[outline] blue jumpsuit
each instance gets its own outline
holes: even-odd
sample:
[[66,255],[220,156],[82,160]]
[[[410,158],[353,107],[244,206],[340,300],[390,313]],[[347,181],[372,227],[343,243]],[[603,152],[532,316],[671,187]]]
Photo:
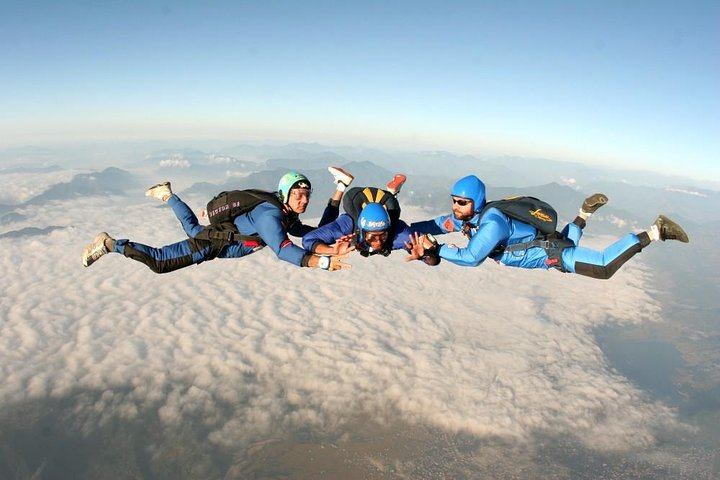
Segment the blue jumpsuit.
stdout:
[[[355,222],[350,214],[345,213],[339,216],[336,220],[321,226],[309,233],[303,236],[302,241],[303,247],[308,251],[312,251],[313,247],[318,243],[322,243],[328,245],[334,244],[337,238],[354,233],[355,231]],[[398,220],[395,226],[391,249],[394,250],[405,248],[404,242],[409,240],[411,231],[407,224],[402,220]],[[367,246],[362,242],[356,246],[359,251],[367,250]]]
[[495,208],[489,208],[480,219],[479,214],[469,221],[456,220],[453,215],[444,215],[431,220],[413,223],[409,228],[423,233],[442,234],[457,231],[463,232],[469,239],[467,246],[463,248],[440,244],[438,256],[461,266],[477,266],[489,257],[505,265],[523,268],[556,268],[564,272],[569,272],[602,279],[610,278],[626,261],[651,242],[646,232],[639,235],[629,234],[621,238],[601,252],[579,246],[583,230],[574,223],[566,224],[561,235],[572,244],[562,249],[558,256],[549,254],[544,248],[537,246],[517,251],[504,251],[504,247],[532,241],[537,236],[537,230],[530,225],[511,218]]
[[[188,206],[174,194],[167,201],[180,222],[188,238],[179,242],[158,248],[123,239],[116,240],[114,251],[127,257],[144,263],[155,273],[165,273],[203,262],[211,257],[212,245],[210,241],[194,238],[206,227],[200,224],[196,216]],[[288,238],[288,233],[295,236],[303,236],[316,228],[301,223],[294,214],[289,214],[264,201],[249,212],[238,216],[234,221],[236,227],[242,235],[256,235],[262,238],[263,242],[282,260],[298,266],[302,265],[303,258],[308,252],[293,244]],[[236,241],[224,246],[216,256],[220,258],[239,258],[261,249],[264,245],[251,241]],[[337,206],[328,205],[324,212],[320,225],[330,222],[339,215],[339,210]]]

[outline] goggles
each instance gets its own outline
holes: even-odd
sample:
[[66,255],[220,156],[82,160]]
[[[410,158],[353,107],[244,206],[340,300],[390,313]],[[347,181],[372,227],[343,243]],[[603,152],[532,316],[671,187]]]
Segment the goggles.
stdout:
[[383,243],[387,240],[388,236],[388,231],[379,231],[377,232],[366,232],[363,237],[364,241],[368,244],[378,242]]
[[289,193],[289,197],[294,199],[307,198],[309,199],[312,193],[312,190],[304,189],[296,189],[298,188],[291,190]]

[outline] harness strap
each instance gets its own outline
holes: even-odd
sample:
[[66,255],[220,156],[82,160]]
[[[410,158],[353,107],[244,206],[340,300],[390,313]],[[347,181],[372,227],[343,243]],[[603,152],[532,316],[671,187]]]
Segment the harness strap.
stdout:
[[264,242],[260,236],[254,235],[245,235],[237,233],[230,231],[215,231],[211,229],[207,229],[205,234],[202,236],[210,240],[222,240],[230,243],[238,241],[253,241],[258,242],[264,245]]
[[548,258],[544,263],[563,272],[567,272],[562,263],[561,259],[563,250],[574,245],[574,243],[566,238],[560,237],[557,233],[552,235],[557,238],[537,238],[531,241],[505,246],[500,246],[493,251],[491,255],[492,258],[499,257],[506,252],[513,252],[524,251],[534,247],[539,247],[545,249]]
[[510,252],[526,250],[533,247],[540,247],[546,250],[557,248],[565,248],[574,244],[570,241],[565,239],[550,240],[544,239],[536,239],[529,242],[522,243],[505,246],[503,250],[505,252]]
[[215,225],[208,225],[198,234],[194,238],[195,241],[204,241],[209,243],[211,247],[207,260],[216,258],[220,253],[224,247],[234,242],[244,242],[255,247],[263,247],[267,245],[260,236],[254,235],[243,235],[238,232],[233,223],[229,222],[223,222]]

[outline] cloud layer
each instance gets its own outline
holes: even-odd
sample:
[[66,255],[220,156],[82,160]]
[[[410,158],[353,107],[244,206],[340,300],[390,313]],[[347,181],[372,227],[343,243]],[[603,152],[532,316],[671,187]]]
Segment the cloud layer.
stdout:
[[[383,423],[392,418],[482,436],[524,441],[536,433],[576,435],[593,448],[614,449],[653,444],[655,429],[676,422],[670,409],[653,401],[608,366],[591,330],[609,323],[639,323],[659,320],[662,311],[647,289],[649,275],[638,256],[610,281],[598,281],[561,273],[512,269],[489,262],[478,268],[462,268],[445,263],[434,269],[417,262],[406,264],[398,251],[388,258],[352,257],[353,271],[331,273],[291,267],[265,250],[240,260],[217,260],[166,275],[156,275],[141,264],[112,254],[85,270],[79,253],[98,231],[159,246],[184,237],[171,211],[144,198],[111,197],[57,202],[23,209],[24,220],[12,228],[66,226],[36,237],[0,237],[0,265],[7,279],[0,310],[0,402],[7,404],[35,399],[75,397],[80,427],[87,430],[115,419],[156,412],[167,426],[198,419],[207,427],[209,441],[230,446],[283,428],[306,427],[328,432],[361,413]],[[612,239],[588,239],[585,245],[602,247]],[[206,199],[190,198],[190,204],[199,210]],[[423,215],[407,209],[410,221]],[[78,395],[89,390],[97,395]]]

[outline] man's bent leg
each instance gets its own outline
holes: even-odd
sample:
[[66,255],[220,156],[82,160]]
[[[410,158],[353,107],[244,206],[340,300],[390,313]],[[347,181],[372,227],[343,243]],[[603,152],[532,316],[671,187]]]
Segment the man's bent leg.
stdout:
[[570,223],[565,226],[561,233],[563,237],[569,240],[576,246],[578,246],[583,234],[582,227],[574,223]]
[[319,223],[317,227],[321,227],[337,219],[339,215],[339,201],[337,202],[330,200],[324,210],[323,214]]
[[197,217],[189,206],[180,199],[177,195],[173,194],[169,198],[167,202],[171,207],[176,216],[180,222],[185,232],[190,238],[193,238],[206,227],[200,224]]

